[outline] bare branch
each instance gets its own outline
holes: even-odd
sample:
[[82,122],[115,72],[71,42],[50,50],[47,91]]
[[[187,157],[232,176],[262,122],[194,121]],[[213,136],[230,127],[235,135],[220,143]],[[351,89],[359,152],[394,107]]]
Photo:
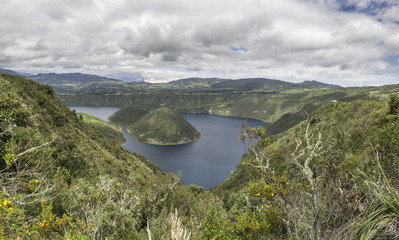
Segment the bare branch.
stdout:
[[181,226],[181,222],[178,216],[178,212],[176,208],[174,214],[171,214],[171,236],[172,240],[189,240],[191,235],[191,232],[188,232],[188,234],[185,228],[184,230]]
[[31,148],[21,153],[16,156],[14,161],[16,161],[21,157],[27,154],[29,154],[37,150],[38,149],[48,145],[54,142],[52,141],[45,143],[41,145]]

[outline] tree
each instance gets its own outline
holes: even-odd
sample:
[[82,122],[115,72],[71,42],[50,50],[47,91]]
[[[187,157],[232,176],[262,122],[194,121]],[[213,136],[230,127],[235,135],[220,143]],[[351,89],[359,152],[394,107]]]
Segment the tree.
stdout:
[[391,94],[390,97],[389,105],[390,109],[389,114],[397,114],[399,111],[399,96],[395,94]]
[[[268,149],[269,143],[268,139],[263,138],[265,130],[261,128],[252,128],[244,125],[240,139],[244,142],[247,152],[245,165],[253,166],[258,177],[259,181],[255,183],[250,183],[249,188],[249,192],[259,200],[255,202],[255,210],[265,215],[273,213],[273,218],[267,218],[269,222],[280,220],[285,226],[285,230],[280,227],[279,234],[285,231],[287,237],[291,239],[324,239],[333,237],[337,230],[334,224],[335,211],[339,204],[334,198],[335,191],[333,190],[334,186],[325,180],[323,175],[317,175],[312,166],[315,162],[322,160],[325,153],[327,138],[323,136],[317,127],[311,127],[312,123],[311,118],[303,123],[304,129],[303,135],[299,135],[295,137],[296,145],[291,152],[287,152],[287,157],[284,164],[275,162],[272,149]],[[288,172],[282,168],[276,168],[276,164],[288,166],[292,166],[293,172]],[[276,226],[276,221],[271,226]],[[276,231],[276,229],[272,229],[269,231]]]

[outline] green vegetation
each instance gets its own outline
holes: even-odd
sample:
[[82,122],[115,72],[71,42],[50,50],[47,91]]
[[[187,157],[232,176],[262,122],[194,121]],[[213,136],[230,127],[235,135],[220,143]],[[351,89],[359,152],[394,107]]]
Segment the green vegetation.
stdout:
[[114,123],[108,122],[100,119],[92,115],[84,113],[78,113],[77,115],[83,119],[83,121],[87,123],[100,132],[106,137],[120,144],[124,143],[126,141],[123,135],[120,127]]
[[165,108],[162,108],[152,111],[134,123],[128,126],[127,128],[130,133],[137,137],[138,141],[144,142],[152,144],[163,145],[173,145],[190,143],[199,139],[201,135],[196,129],[181,116],[175,112],[169,109]]
[[237,80],[212,78],[195,78],[183,79],[167,83],[160,83],[154,84],[142,82],[132,82],[128,83],[118,80],[94,75],[75,73],[55,74],[57,73],[41,73],[36,75],[30,76],[33,80],[53,86],[58,92],[86,94],[89,93],[106,94],[119,92],[120,93],[143,91],[162,92],[196,92],[200,91],[215,92],[249,91],[254,92],[268,92],[283,91],[303,89],[332,88],[339,88],[340,86],[321,83],[316,81],[306,81],[302,83],[293,83],[270,79],[258,78],[241,79]]
[[[284,132],[266,138],[267,129],[244,126],[240,138],[247,150],[241,162],[224,183],[208,191],[196,185],[182,186],[177,175],[164,173],[141,155],[127,152],[117,143],[105,137],[86,123],[72,111],[61,105],[57,99],[52,88],[21,77],[0,74],[0,234],[3,239],[216,239],[395,239],[399,234],[397,227],[398,216],[399,154],[399,117],[396,111],[396,97],[390,95],[398,92],[399,86],[345,90],[322,90],[284,93],[284,98],[302,95],[305,102],[299,101],[297,107],[312,98],[315,108],[312,113],[308,113],[303,121]],[[330,102],[338,96],[347,101]],[[292,106],[280,103],[281,111]],[[356,98],[373,98],[368,100]]]
[[136,122],[150,112],[147,110],[134,105],[131,106],[123,108],[116,112],[108,118],[111,120],[111,121],[124,126],[128,126]]
[[[201,225],[205,220],[209,209],[213,207],[218,211],[224,212],[222,202],[217,197],[198,186],[181,186],[178,175],[165,174],[156,166],[140,155],[127,152],[119,144],[108,139],[86,123],[72,111],[60,104],[51,87],[39,84],[29,79],[5,74],[0,74],[0,229],[1,239],[147,239],[150,233],[154,239],[169,239],[174,231],[174,236],[180,234],[180,229],[186,229],[194,239],[201,235]],[[173,227],[170,223],[172,214],[177,221]]]
[[172,110],[166,108],[162,108],[152,111],[147,110],[134,105],[132,106],[126,107],[116,112],[108,118],[112,121],[127,127],[127,131],[133,135],[136,136],[138,141],[158,145],[174,145],[190,143],[199,139],[201,135],[196,129],[181,116]]
[[399,96],[395,94],[391,94],[390,97],[389,105],[390,109],[389,113],[392,114],[397,114],[399,111]]
[[[155,92],[148,90],[144,90],[140,92],[122,93],[101,95],[89,93],[83,95],[77,94],[67,94],[59,93],[59,95],[65,105],[90,105],[95,106],[108,105],[124,107],[134,105],[153,110],[163,107],[173,109],[178,112],[197,113],[206,113],[229,116],[260,119],[271,123],[276,121],[286,114],[293,114],[310,109],[314,110],[321,106],[334,100],[341,102],[352,101],[358,99],[365,99],[376,98],[369,95],[370,90],[367,88],[340,88],[336,89],[326,89],[304,90],[271,93],[267,92],[258,93],[250,92],[193,92],[189,93],[185,92]],[[294,124],[296,124],[303,120],[302,118]]]
[[34,80],[44,84],[48,84],[52,86],[56,91],[67,91],[71,90],[92,89],[96,88],[100,86],[108,86],[109,88],[116,87],[121,87],[125,86],[124,82],[120,80],[98,76],[96,75],[77,73],[64,73],[60,74],[54,73],[38,73],[40,74],[29,76]]
[[281,223],[277,229],[271,225],[268,230],[280,233],[270,238],[311,239],[360,239],[395,238],[399,232],[394,223],[397,219],[397,194],[395,188],[399,182],[399,163],[397,159],[399,150],[396,146],[399,130],[399,117],[391,114],[387,102],[358,100],[346,103],[330,103],[319,109],[309,116],[307,120],[285,132],[271,137],[270,141],[264,138],[263,129],[255,129],[244,126],[241,138],[247,147],[247,154],[243,157],[242,161],[227,181],[211,190],[223,198],[230,210],[236,209],[237,193],[246,188],[256,199],[255,209],[265,217],[273,216],[273,220]]

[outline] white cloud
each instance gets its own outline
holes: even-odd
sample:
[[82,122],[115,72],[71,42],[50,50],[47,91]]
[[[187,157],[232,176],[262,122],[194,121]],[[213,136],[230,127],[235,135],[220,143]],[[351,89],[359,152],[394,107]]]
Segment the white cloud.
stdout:
[[[162,0],[114,0],[68,0],[60,1],[40,0],[36,1],[22,0],[5,0],[0,11],[2,18],[0,25],[0,66],[19,70],[28,69],[33,70],[99,72],[132,71],[140,72],[151,81],[169,81],[184,77],[226,77],[230,78],[251,77],[265,77],[297,81],[305,79],[314,79],[346,85],[351,85],[366,80],[377,85],[380,81],[397,83],[399,70],[386,61],[386,57],[399,55],[398,16],[399,6],[394,5],[394,0],[386,1],[390,7],[378,9],[378,14],[372,16],[360,12],[370,6],[371,0],[351,0],[348,4],[355,5],[358,11],[351,12],[340,11],[340,3],[334,0],[322,1],[289,0],[273,1],[205,0],[201,1],[185,0],[166,1]],[[244,48],[249,51],[232,51],[231,46],[238,48]]]

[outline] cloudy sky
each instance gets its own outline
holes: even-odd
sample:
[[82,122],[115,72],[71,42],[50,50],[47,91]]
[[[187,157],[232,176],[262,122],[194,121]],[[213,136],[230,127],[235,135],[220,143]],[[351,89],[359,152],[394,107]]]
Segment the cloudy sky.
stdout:
[[399,0],[174,0],[2,0],[0,11],[0,67],[27,72],[79,72],[101,74],[113,72],[140,72],[149,82],[162,82],[189,77],[209,77],[232,78],[262,77],[292,81],[315,80],[347,86],[379,85],[399,82]]

